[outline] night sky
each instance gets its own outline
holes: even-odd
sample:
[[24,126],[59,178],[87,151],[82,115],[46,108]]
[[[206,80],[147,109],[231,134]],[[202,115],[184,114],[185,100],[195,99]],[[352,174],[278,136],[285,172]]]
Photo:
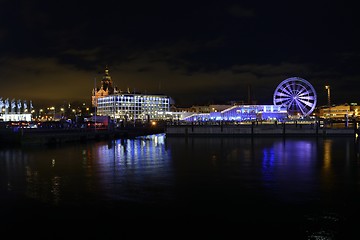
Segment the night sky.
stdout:
[[359,44],[360,21],[357,7],[342,1],[335,2],[273,1],[88,1],[66,1],[18,0],[6,1],[0,0],[0,97],[32,100],[35,108],[37,104],[68,101],[85,101],[90,103],[92,89],[95,84],[99,87],[105,66],[108,66],[115,86],[124,91],[165,94],[173,98],[177,106],[188,106],[200,104],[223,104],[229,101],[247,101],[249,86],[252,91],[251,97],[259,104],[272,104],[273,93],[278,85],[287,78],[296,76],[306,79],[314,86],[318,96],[318,106],[328,103],[325,85],[331,85],[331,103],[338,104],[356,102],[360,103],[360,57]]

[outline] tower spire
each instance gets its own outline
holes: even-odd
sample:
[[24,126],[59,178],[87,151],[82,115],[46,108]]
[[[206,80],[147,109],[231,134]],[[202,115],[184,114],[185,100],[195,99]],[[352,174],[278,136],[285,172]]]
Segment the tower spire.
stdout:
[[105,67],[105,71],[102,81],[102,87],[105,92],[107,89],[109,94],[113,94],[113,90],[112,81],[111,77],[109,73],[109,69],[107,65]]
[[107,64],[105,67],[105,76],[109,76],[109,69]]

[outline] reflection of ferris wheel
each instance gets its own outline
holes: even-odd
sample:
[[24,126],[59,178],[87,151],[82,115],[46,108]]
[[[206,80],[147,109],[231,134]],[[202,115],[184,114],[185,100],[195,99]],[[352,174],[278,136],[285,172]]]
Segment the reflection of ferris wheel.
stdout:
[[312,85],[304,79],[297,77],[293,77],[286,79],[279,84],[274,93],[273,100],[274,105],[283,105],[287,107],[288,113],[292,115],[299,114],[303,116],[307,116],[312,113],[316,106],[317,97],[316,92]]

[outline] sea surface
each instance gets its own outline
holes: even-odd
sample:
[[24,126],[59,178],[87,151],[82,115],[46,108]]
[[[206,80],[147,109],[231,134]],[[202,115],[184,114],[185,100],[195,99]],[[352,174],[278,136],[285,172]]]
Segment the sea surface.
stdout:
[[360,157],[357,139],[350,137],[317,138],[248,137],[200,137],[196,138],[168,137],[163,133],[136,138],[45,146],[7,147],[0,148],[0,230],[6,230],[14,235],[20,234],[39,239],[142,239],[146,238],[157,239],[331,239],[360,239]]

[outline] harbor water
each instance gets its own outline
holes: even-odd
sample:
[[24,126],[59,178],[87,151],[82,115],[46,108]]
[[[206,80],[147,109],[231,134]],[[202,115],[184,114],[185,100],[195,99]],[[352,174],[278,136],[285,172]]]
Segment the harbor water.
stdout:
[[[209,239],[213,237],[220,239],[257,239],[264,236],[287,239],[360,239],[360,166],[359,143],[352,137],[331,137],[327,138],[305,137],[167,137],[164,133],[129,139],[119,139],[107,141],[92,141],[50,146],[12,147],[0,148],[0,213],[2,229],[11,229],[12,233],[23,233],[24,226],[29,236],[65,239],[70,233],[78,238],[91,236],[95,239],[124,238],[132,239],[136,236],[161,237],[169,239]],[[52,231],[52,237],[44,229]]]

